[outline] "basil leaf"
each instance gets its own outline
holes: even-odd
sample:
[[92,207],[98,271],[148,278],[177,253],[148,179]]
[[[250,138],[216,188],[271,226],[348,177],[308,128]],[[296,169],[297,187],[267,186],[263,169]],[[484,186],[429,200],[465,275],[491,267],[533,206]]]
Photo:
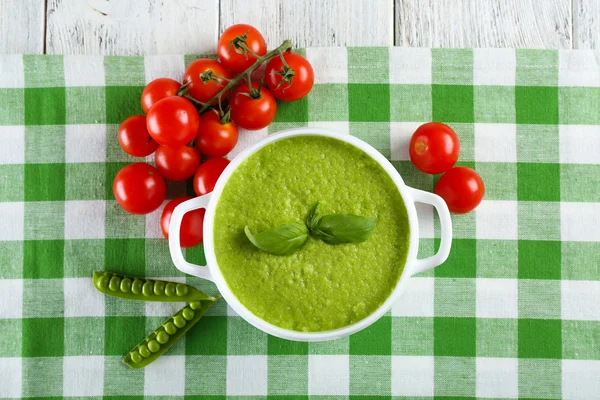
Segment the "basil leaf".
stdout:
[[316,203],[312,208],[307,216],[305,220],[305,223],[310,232],[314,229],[315,229],[319,219],[318,210],[319,203]]
[[372,234],[377,223],[377,218],[371,217],[364,217],[347,214],[332,214],[323,216],[319,219],[314,228],[311,229],[311,234],[329,244],[360,243],[366,241]]
[[308,230],[304,223],[298,222],[283,225],[263,231],[257,234],[252,234],[247,225],[244,230],[247,237],[254,246],[268,253],[276,255],[289,255],[293,253],[304,245],[308,238]]

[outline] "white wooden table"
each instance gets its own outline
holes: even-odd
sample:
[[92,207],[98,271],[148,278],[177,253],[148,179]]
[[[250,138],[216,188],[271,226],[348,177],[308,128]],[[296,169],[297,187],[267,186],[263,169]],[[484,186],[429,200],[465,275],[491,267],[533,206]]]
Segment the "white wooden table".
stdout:
[[214,52],[219,33],[232,24],[243,22],[253,24],[262,31],[270,45],[274,46],[285,38],[292,39],[296,47],[319,46],[360,46],[475,47],[508,47],[598,49],[600,45],[600,0],[98,0],[0,0],[0,53],[59,54],[107,54],[134,55]]

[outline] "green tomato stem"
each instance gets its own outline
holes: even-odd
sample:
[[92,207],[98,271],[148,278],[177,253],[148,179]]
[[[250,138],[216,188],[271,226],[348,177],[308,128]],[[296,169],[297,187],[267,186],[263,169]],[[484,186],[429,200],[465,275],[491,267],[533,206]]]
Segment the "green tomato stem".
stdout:
[[190,95],[186,93],[179,95],[189,100],[197,106],[206,107],[207,107],[207,103],[204,103],[197,100]]
[[[289,40],[284,40],[280,46],[261,57],[257,57],[256,61],[249,67],[245,71],[230,79],[228,83],[216,95],[201,106],[198,111],[199,114],[203,113],[216,100],[222,97],[222,95],[237,85],[239,81],[246,77],[250,77],[251,73],[259,67],[265,62],[280,54],[282,52],[292,48],[293,43]],[[250,88],[252,86],[249,81]]]

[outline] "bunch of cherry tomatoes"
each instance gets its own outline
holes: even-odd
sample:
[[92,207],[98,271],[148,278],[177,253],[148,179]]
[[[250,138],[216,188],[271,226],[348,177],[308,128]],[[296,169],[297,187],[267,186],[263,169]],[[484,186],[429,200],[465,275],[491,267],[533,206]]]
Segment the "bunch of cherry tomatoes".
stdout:
[[458,159],[460,151],[460,144],[457,134],[448,126],[442,123],[432,122],[421,125],[412,135],[409,147],[409,152],[412,163],[421,171],[431,174],[439,174],[444,173],[435,186],[434,192],[444,199],[451,212],[460,214],[469,212],[478,206],[484,197],[485,189],[483,181],[477,172],[465,166],[453,167]]
[[[250,130],[263,129],[274,120],[277,109],[276,99],[288,102],[298,100],[309,94],[314,82],[314,72],[309,62],[301,55],[290,52],[292,43],[286,40],[276,49],[268,53],[265,40],[261,33],[251,25],[237,24],[225,30],[219,40],[217,50],[218,60],[204,58],[193,61],[186,69],[181,83],[169,78],[159,78],[149,83],[142,92],[141,103],[145,115],[135,115],[126,119],[119,127],[118,140],[124,152],[136,157],[146,157],[153,153],[156,167],[140,161],[126,166],[116,174],[113,186],[113,192],[118,203],[125,211],[135,214],[147,214],[159,208],[167,196],[165,179],[176,182],[192,179],[195,193],[200,196],[212,191],[220,175],[229,163],[225,156],[235,147],[239,134],[238,127]],[[192,247],[203,241],[202,228],[205,210],[199,209],[186,214],[182,222],[180,239],[182,247]],[[163,234],[167,240],[171,214],[176,206],[192,197],[179,197],[170,201],[162,212],[160,224]],[[266,62],[265,74],[257,78],[256,70]]]

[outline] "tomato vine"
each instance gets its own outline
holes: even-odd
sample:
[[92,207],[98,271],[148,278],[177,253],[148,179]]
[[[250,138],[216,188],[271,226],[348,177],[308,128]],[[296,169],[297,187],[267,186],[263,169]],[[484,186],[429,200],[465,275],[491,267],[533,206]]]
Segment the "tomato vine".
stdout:
[[186,85],[184,84],[178,94],[184,97],[199,106],[198,113],[200,114],[207,110],[215,100],[221,101],[221,97],[231,89],[235,87],[241,80],[246,79],[250,83],[251,74],[264,63],[278,56],[282,56],[283,52],[292,49],[292,42],[289,40],[284,40],[282,44],[275,49],[262,56],[256,57],[256,61],[244,71],[236,76],[228,80],[227,84],[223,86],[221,90],[209,100],[206,102],[201,102],[186,93]]

